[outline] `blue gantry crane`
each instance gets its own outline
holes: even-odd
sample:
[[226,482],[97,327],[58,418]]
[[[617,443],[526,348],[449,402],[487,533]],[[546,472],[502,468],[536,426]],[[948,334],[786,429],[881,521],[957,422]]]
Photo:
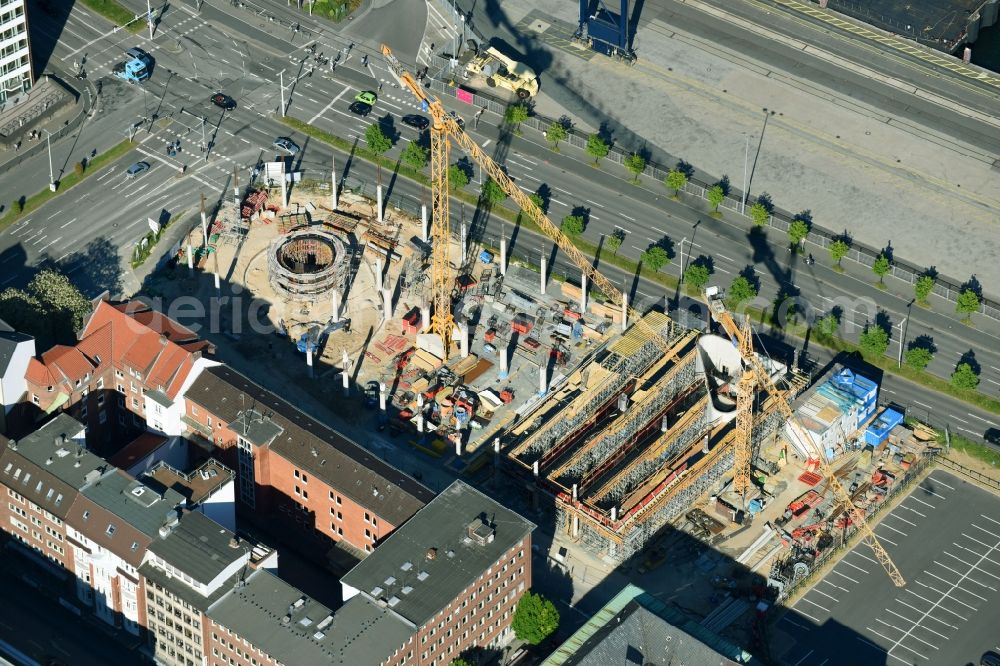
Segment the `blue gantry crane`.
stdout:
[[634,35],[630,34],[631,28],[629,17],[629,0],[620,0],[620,7],[617,13],[608,8],[603,0],[580,0],[580,17],[578,29],[574,37],[588,45],[593,50],[633,65],[637,58],[633,46]]

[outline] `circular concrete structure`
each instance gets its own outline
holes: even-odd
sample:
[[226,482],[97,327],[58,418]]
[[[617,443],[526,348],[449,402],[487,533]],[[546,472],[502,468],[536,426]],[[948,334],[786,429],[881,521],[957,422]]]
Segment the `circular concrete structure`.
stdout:
[[267,253],[270,284],[277,293],[292,301],[310,301],[327,294],[333,289],[341,286],[348,262],[344,243],[333,229],[323,226],[310,226],[296,228],[272,241]]

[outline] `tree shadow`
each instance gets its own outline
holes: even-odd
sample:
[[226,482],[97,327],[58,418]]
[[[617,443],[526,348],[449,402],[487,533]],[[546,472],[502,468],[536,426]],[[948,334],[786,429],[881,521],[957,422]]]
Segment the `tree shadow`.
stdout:
[[964,292],[970,289],[981,301],[983,297],[982,286],[976,275],[972,275],[969,280],[962,284],[959,291]]
[[689,180],[693,177],[695,172],[695,168],[689,163],[682,159],[677,161],[675,166],[676,170],[685,175]]
[[937,352],[937,348],[932,336],[925,334],[913,338],[907,345],[907,349],[924,349],[933,354]]
[[974,350],[971,349],[963,353],[956,364],[956,368],[963,363],[968,364],[976,375],[981,375],[982,367],[978,361]]
[[729,196],[731,188],[730,180],[728,175],[724,175],[714,184],[721,188],[724,195]]
[[552,188],[545,183],[541,183],[536,191],[536,193],[541,200],[541,204],[540,208],[542,212],[548,215],[550,204],[551,206],[552,194]]

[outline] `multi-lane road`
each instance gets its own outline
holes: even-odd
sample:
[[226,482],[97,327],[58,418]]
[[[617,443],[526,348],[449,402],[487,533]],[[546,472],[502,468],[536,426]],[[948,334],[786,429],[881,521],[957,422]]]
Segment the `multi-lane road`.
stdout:
[[[397,137],[391,158],[419,133],[399,123],[400,116],[419,111],[406,92],[398,88],[371,44],[359,43],[343,54],[335,69],[317,65],[309,54],[312,43],[328,56],[344,50],[351,41],[329,32],[277,41],[254,25],[207,6],[201,15],[183,3],[165,14],[153,40],[116,31],[81,7],[73,9],[65,25],[33,24],[33,30],[60,31],[53,56],[67,64],[85,56],[90,79],[102,78],[102,111],[75,136],[52,145],[56,163],[68,165],[120,141],[133,122],[146,119],[136,134],[137,147],[124,158],[0,233],[0,287],[25,281],[38,263],[53,259],[89,287],[127,291],[139,286],[122,264],[147,228],[147,218],[196,210],[201,192],[212,199],[228,195],[234,168],[243,180],[250,166],[274,153],[273,138],[288,133],[304,148],[295,160],[305,177],[328,177],[332,149],[291,132],[275,117],[283,96],[289,115],[363,144],[367,124],[379,122]],[[629,184],[629,175],[617,167],[591,168],[582,152],[566,147],[559,154],[550,151],[542,136],[526,129],[520,136],[501,130],[499,117],[486,113],[476,122],[472,108],[447,98],[444,103],[464,116],[469,133],[501,162],[526,192],[547,192],[549,215],[556,220],[581,209],[589,220],[584,237],[595,243],[618,228],[627,234],[618,254],[634,261],[653,242],[671,245],[675,260],[663,270],[679,276],[682,264],[700,256],[712,259],[714,282],[723,286],[751,266],[760,282],[762,299],[770,301],[780,292],[798,297],[800,310],[824,313],[837,306],[845,310],[843,334],[851,338],[877,317],[893,329],[889,353],[895,355],[901,341],[930,335],[938,351],[930,370],[946,377],[960,357],[972,350],[982,369],[983,390],[995,396],[1000,385],[1000,346],[991,323],[965,327],[941,304],[933,311],[911,306],[905,286],[876,289],[868,276],[835,272],[824,255],[807,267],[799,256],[786,251],[785,237],[749,236],[741,225],[711,218],[695,207],[672,201],[660,183]],[[936,421],[975,437],[996,425],[996,418],[906,384],[898,401],[911,406],[950,404],[948,410],[933,410]],[[140,45],[157,58],[153,78],[140,87],[111,80],[109,71],[126,47]],[[47,166],[44,153],[0,175],[0,186],[6,192],[34,192]],[[607,275],[630,291],[635,302],[651,305],[665,297],[662,288],[605,263]],[[387,202],[412,209],[426,194],[420,186],[401,178],[394,181]],[[521,231],[514,252],[533,261],[552,250],[550,241]],[[346,110],[357,90],[377,91],[380,97],[371,116],[362,119]],[[219,89],[237,99],[237,109],[225,112],[209,103],[209,96]],[[348,179],[375,182],[374,167],[353,160]],[[153,167],[132,181],[124,178],[124,168],[141,159]],[[495,243],[500,224],[488,220],[476,230],[482,240]],[[559,256],[553,269],[571,277],[576,271]],[[163,148],[177,139],[181,153],[171,158]],[[471,221],[473,213],[454,205],[454,215]],[[478,170],[469,189],[477,188],[482,177]],[[346,155],[338,154],[338,169],[347,163]],[[202,153],[203,135],[211,150]]]

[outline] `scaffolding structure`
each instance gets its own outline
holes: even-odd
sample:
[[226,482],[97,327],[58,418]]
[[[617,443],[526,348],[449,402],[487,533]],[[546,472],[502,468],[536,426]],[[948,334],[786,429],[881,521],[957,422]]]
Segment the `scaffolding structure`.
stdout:
[[[558,526],[586,549],[619,564],[644,547],[662,526],[684,514],[699,497],[726,482],[734,464],[736,431],[730,422],[719,422],[707,381],[698,369],[698,333],[665,325],[660,319],[658,328],[672,334],[673,350],[667,354],[632,329],[611,344],[580,375],[574,384],[549,397],[510,431],[514,436],[508,457],[529,481],[528,485],[537,499],[539,494],[553,496]],[[755,451],[761,441],[778,433],[784,422],[773,397],[764,398],[754,417],[752,440]],[[806,386],[805,377],[791,376],[785,398],[792,399]]]

